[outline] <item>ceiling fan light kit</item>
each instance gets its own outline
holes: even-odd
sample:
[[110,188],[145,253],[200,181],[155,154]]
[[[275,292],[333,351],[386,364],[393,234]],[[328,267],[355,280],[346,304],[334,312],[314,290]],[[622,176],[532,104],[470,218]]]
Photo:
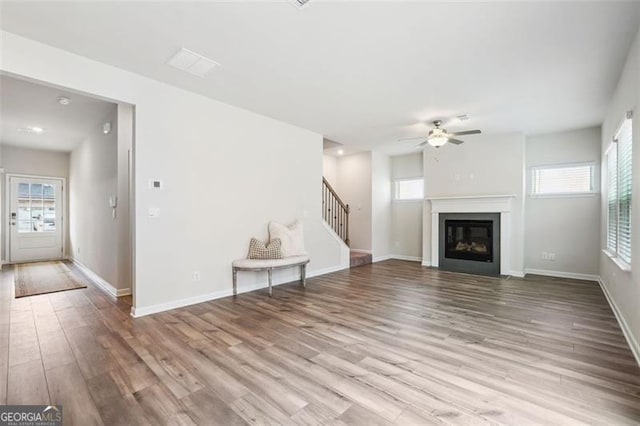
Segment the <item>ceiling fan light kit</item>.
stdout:
[[459,145],[465,142],[461,140],[455,139],[454,136],[465,135],[480,134],[481,130],[472,130],[449,133],[446,129],[441,128],[442,122],[441,120],[435,120],[433,123],[435,128],[429,131],[427,138],[416,146],[421,148],[428,144],[436,148],[438,148],[448,143]]
[[444,136],[435,136],[437,137],[432,137],[428,138],[428,144],[432,146],[438,148],[442,146],[448,142],[448,138]]

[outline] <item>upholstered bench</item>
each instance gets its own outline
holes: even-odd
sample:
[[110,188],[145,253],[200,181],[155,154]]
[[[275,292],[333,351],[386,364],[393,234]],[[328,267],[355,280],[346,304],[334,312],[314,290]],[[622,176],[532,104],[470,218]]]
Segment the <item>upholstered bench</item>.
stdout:
[[275,269],[280,269],[300,266],[301,280],[302,285],[306,287],[306,266],[310,260],[308,256],[293,256],[279,259],[242,259],[236,260],[232,263],[233,277],[233,294],[237,296],[237,271],[251,271],[255,272],[266,271],[268,272],[268,286],[269,296],[272,296],[272,271]]

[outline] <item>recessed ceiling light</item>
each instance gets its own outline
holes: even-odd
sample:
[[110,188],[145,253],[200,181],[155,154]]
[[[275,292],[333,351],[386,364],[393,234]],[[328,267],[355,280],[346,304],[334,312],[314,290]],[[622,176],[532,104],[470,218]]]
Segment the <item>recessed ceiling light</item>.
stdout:
[[69,105],[71,102],[70,98],[63,96],[59,96],[57,100],[59,104],[64,105]]
[[42,134],[44,131],[44,129],[40,127],[34,126],[26,126],[28,127],[17,128],[18,132],[34,134]]
[[184,48],[182,48],[166,63],[178,69],[200,77],[203,77],[215,68],[221,65],[217,62],[212,60],[192,51]]
[[340,150],[337,150],[337,154],[340,156],[341,156],[345,153],[344,152],[342,149],[338,149]]

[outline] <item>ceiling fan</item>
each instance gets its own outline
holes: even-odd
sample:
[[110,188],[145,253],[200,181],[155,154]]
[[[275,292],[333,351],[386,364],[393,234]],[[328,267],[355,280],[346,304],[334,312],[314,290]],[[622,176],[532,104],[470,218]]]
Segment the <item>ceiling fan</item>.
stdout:
[[[464,143],[464,141],[453,138],[459,136],[476,134],[480,134],[481,130],[474,130],[455,132],[450,133],[445,129],[440,127],[442,126],[442,120],[435,120],[432,124],[436,127],[429,131],[426,140],[418,144],[417,147],[423,147],[428,144],[434,147],[438,148],[446,144],[447,142],[458,145]],[[403,138],[399,141],[418,139],[424,139],[424,137],[419,137],[415,138]]]

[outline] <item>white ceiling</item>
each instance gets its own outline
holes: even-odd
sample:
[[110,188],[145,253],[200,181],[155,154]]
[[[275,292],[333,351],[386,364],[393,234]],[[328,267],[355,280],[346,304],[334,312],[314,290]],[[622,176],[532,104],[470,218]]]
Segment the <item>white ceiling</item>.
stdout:
[[[486,133],[521,131],[530,134],[599,125],[640,21],[640,1],[568,2],[337,2],[314,0],[302,11],[283,2],[3,2],[2,27],[6,30],[282,120],[316,131],[347,146],[396,153],[411,150],[415,142],[398,143],[397,138],[420,135],[428,129],[423,122],[465,113],[472,118],[464,123],[449,122],[448,131],[479,127]],[[164,64],[182,46],[220,62],[221,66],[202,80]]]
[[[17,146],[28,148],[62,151],[71,151],[87,137],[89,133],[105,119],[115,104],[42,85],[14,78],[4,75],[0,75],[0,144]],[[34,134],[19,132],[17,128],[40,127],[45,130],[42,134]],[[71,104],[64,106],[58,103],[57,98],[64,96],[71,100]]]

